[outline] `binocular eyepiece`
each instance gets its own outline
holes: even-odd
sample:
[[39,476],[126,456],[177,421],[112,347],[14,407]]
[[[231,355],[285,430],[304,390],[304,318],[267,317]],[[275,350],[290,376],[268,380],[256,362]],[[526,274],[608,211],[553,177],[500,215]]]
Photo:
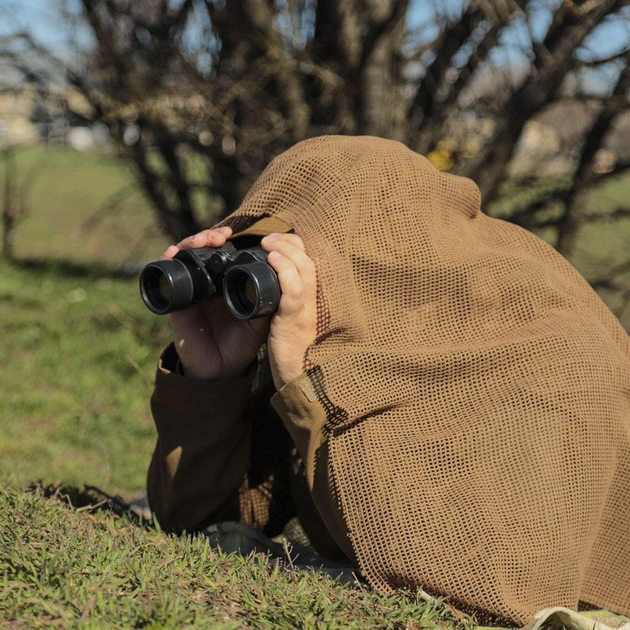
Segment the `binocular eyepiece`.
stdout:
[[267,253],[259,246],[237,249],[233,242],[229,241],[219,248],[208,247],[182,250],[171,260],[152,262],[145,266],[140,275],[140,292],[145,305],[153,312],[160,315],[184,309],[194,304],[213,298],[222,296],[229,311],[237,318],[247,320],[271,314],[277,310],[281,295],[277,274],[267,262]]

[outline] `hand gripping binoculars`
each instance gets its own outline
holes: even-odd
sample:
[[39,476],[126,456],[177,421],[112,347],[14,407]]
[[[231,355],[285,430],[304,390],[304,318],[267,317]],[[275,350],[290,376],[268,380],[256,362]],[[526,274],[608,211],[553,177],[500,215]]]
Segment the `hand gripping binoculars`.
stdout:
[[[208,247],[182,250],[171,260],[152,262],[145,266],[140,275],[140,292],[145,305],[154,313],[161,315],[185,309],[197,303],[222,296],[226,306],[235,318],[247,320],[273,314],[278,308],[281,292],[277,274],[267,262],[267,253],[258,245],[238,248],[231,240],[217,248]],[[241,244],[246,239],[238,239]]]

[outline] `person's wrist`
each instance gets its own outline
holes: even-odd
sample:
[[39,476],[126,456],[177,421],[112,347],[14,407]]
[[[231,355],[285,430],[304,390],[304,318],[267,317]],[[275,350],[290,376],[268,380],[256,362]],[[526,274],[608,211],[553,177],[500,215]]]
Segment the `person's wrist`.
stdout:
[[195,380],[214,380],[212,376],[200,376],[194,373],[190,370],[186,368],[180,358],[178,357],[175,371],[181,376]]
[[186,367],[179,357],[178,357],[175,369],[176,373],[186,378],[189,378],[193,380],[218,382],[223,381],[234,380],[246,376],[251,370],[256,361],[255,357],[244,369],[239,372],[211,375],[213,374],[201,375],[193,371]]
[[295,356],[303,357],[304,353],[299,353],[284,360],[278,358],[270,353],[270,364],[272,377],[276,391],[280,390],[284,385],[303,373],[303,360],[296,360]]

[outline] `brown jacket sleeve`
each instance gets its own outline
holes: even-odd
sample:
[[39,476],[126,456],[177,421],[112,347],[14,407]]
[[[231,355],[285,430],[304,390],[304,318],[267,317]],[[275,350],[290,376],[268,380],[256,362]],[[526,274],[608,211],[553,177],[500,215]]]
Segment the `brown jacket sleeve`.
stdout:
[[[346,525],[343,518],[341,507],[336,500],[332,485],[331,468],[328,438],[324,430],[327,420],[325,408],[319,403],[306,373],[302,373],[275,393],[271,399],[271,404],[280,417],[291,436],[303,461],[306,482],[317,510],[328,531],[337,545],[350,560],[355,560],[354,554]],[[314,538],[304,522],[307,533]]]
[[210,523],[227,520],[240,520],[239,493],[250,464],[250,425],[243,412],[247,404],[255,372],[253,364],[243,376],[228,380],[202,381],[183,377],[174,371],[178,356],[172,344],[166,348],[159,361],[151,407],[158,434],[158,439],[148,473],[148,498],[150,506],[162,528],[177,531],[198,531]]
[[[212,523],[228,520],[242,521],[260,529],[269,536],[277,535],[291,518],[297,514],[306,532],[320,553],[333,559],[354,558],[340,510],[334,500],[330,481],[327,442],[323,431],[327,413],[314,396],[305,373],[275,392],[267,359],[261,360],[242,377],[223,381],[199,381],[183,377],[174,371],[178,356],[172,344],[164,351],[159,363],[151,406],[158,433],[158,439],[148,474],[148,497],[150,505],[162,527],[174,531],[198,531]],[[299,454],[297,458],[292,455],[296,447]]]

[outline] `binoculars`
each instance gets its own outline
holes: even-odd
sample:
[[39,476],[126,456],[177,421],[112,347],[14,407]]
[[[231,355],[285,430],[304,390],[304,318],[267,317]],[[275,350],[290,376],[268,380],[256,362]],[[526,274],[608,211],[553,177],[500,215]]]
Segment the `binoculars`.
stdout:
[[222,296],[226,306],[234,317],[247,320],[272,314],[277,311],[281,295],[277,274],[267,262],[267,253],[258,245],[238,248],[231,240],[217,248],[208,247],[182,250],[171,260],[153,262],[146,265],[140,274],[140,292],[145,305],[154,313],[161,315],[184,309],[203,301]]

